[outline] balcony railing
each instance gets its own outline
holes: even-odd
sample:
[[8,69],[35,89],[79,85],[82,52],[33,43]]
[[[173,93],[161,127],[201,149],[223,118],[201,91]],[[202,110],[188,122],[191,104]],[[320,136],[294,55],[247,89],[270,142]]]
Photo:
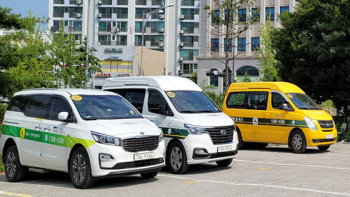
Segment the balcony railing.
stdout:
[[183,33],[194,33],[194,29],[181,29],[185,32]]
[[102,0],[102,5],[112,5],[112,0]]
[[147,0],[136,0],[135,4],[138,5],[147,5]]
[[100,32],[111,32],[111,27],[99,27],[98,30]]
[[164,5],[165,3],[165,1],[163,0],[152,0],[152,5]]
[[136,14],[135,17],[135,19],[143,19],[143,14]]
[[112,14],[110,13],[104,13],[106,14],[101,14],[101,18],[112,18]]
[[186,47],[193,47],[194,45],[194,43],[192,42],[183,42],[183,46]]
[[186,1],[182,0],[181,3],[182,6],[194,6],[194,1]]
[[117,0],[117,5],[128,5],[128,0]]
[[191,20],[195,19],[194,18],[194,15],[184,15],[184,19]]
[[135,32],[140,33],[142,33],[142,28],[138,27],[136,27],[135,30]]
[[64,17],[64,13],[53,13],[53,17]]
[[127,19],[128,18],[128,14],[117,14],[117,18],[120,19]]
[[183,60],[193,60],[194,58],[194,56],[182,56],[183,58]]
[[116,45],[125,46],[127,45],[127,41],[118,41],[117,40]]
[[142,41],[135,41],[135,46],[142,46]]
[[82,27],[70,27],[68,28],[69,32],[81,32],[82,31]]
[[99,45],[111,45],[111,41],[97,41],[101,44]]
[[183,69],[183,74],[193,74],[193,70],[188,70],[190,69],[186,70],[188,69],[184,70]]
[[54,0],[53,3],[54,4],[64,4],[64,0]]
[[[155,46],[158,47],[160,42],[158,41],[151,41],[151,46]],[[162,40],[161,42],[163,42]]]
[[120,30],[122,32],[127,32],[127,28],[125,27],[121,27]]

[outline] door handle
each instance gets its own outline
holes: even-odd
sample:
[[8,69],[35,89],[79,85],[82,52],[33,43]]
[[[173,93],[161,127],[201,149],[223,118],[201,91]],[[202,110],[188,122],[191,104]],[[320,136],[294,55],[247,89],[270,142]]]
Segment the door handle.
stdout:
[[37,130],[41,130],[41,126],[35,126],[36,131]]
[[50,131],[50,127],[48,126],[44,128],[44,131],[49,132]]

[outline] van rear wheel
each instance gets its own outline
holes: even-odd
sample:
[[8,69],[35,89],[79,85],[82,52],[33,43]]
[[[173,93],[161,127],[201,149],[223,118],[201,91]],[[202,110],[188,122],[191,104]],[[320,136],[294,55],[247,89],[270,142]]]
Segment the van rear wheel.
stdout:
[[185,173],[188,169],[187,158],[185,150],[181,142],[176,141],[170,145],[169,149],[167,156],[167,165],[171,172],[176,174],[180,174]]
[[294,131],[290,139],[291,141],[290,140],[291,147],[293,152],[297,153],[301,153],[305,152],[306,148],[306,142],[305,137],[302,131],[298,130],[297,130],[295,131]]
[[70,176],[73,183],[76,188],[83,189],[93,186],[94,180],[92,176],[91,169],[90,161],[87,153],[85,149],[81,147],[78,147],[74,152],[70,161],[70,166],[69,164],[70,172]]
[[243,142],[241,134],[238,128],[237,129],[238,143],[238,149],[242,149],[244,144],[244,142]]
[[327,146],[318,146],[319,150],[325,150],[329,149],[330,145],[325,145]]
[[21,165],[20,160],[18,153],[17,147],[15,145],[11,145],[7,150],[4,156],[4,161],[6,177],[9,182],[15,182],[20,181],[24,178],[27,168]]

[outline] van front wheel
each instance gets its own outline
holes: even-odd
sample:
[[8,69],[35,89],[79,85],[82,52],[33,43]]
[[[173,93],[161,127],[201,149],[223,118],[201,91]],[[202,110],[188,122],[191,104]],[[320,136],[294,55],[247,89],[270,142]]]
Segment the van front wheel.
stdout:
[[76,188],[83,189],[87,188],[92,186],[94,182],[91,171],[91,167],[89,158],[87,153],[85,149],[81,147],[75,150],[70,161],[70,176],[73,183]]
[[187,158],[185,150],[183,146],[180,142],[175,142],[171,144],[167,155],[167,165],[172,173],[179,174],[185,173],[188,169]]
[[306,142],[305,137],[302,131],[298,130],[295,130],[292,135],[290,141],[291,139],[291,147],[293,152],[297,153],[301,153],[305,152],[306,148]]

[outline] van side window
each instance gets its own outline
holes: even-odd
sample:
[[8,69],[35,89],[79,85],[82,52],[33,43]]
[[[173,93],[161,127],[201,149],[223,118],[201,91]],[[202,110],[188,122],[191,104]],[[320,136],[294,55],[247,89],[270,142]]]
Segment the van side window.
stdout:
[[145,95],[146,90],[144,89],[124,89],[121,95],[127,100],[141,113],[142,113],[143,106]]
[[25,111],[25,115],[30,117],[47,119],[48,115],[49,102],[51,98],[51,96],[49,95],[33,95],[27,108]]
[[166,105],[167,107],[167,103],[162,95],[157,91],[149,91],[148,104],[148,108],[149,112],[155,113],[159,114],[160,105]]
[[227,101],[226,99],[226,104],[228,108],[244,108],[245,106],[245,102],[244,102],[246,97],[246,93],[244,92],[231,92],[228,96]]
[[13,98],[12,98],[11,102],[10,102],[8,107],[7,110],[11,111],[20,112],[24,112],[26,107],[29,102],[31,98],[30,96],[25,96],[19,95],[21,96],[17,96]]
[[71,109],[70,108],[64,100],[60,98],[54,98],[52,103],[50,117],[51,120],[58,120],[58,114],[61,112],[66,112],[71,113]]
[[268,93],[266,92],[249,92],[248,95],[246,108],[248,109],[265,110],[266,110],[267,105]]
[[282,103],[289,103],[286,100],[281,94],[273,92],[272,95],[272,103],[271,103],[273,108],[278,109],[282,109]]

